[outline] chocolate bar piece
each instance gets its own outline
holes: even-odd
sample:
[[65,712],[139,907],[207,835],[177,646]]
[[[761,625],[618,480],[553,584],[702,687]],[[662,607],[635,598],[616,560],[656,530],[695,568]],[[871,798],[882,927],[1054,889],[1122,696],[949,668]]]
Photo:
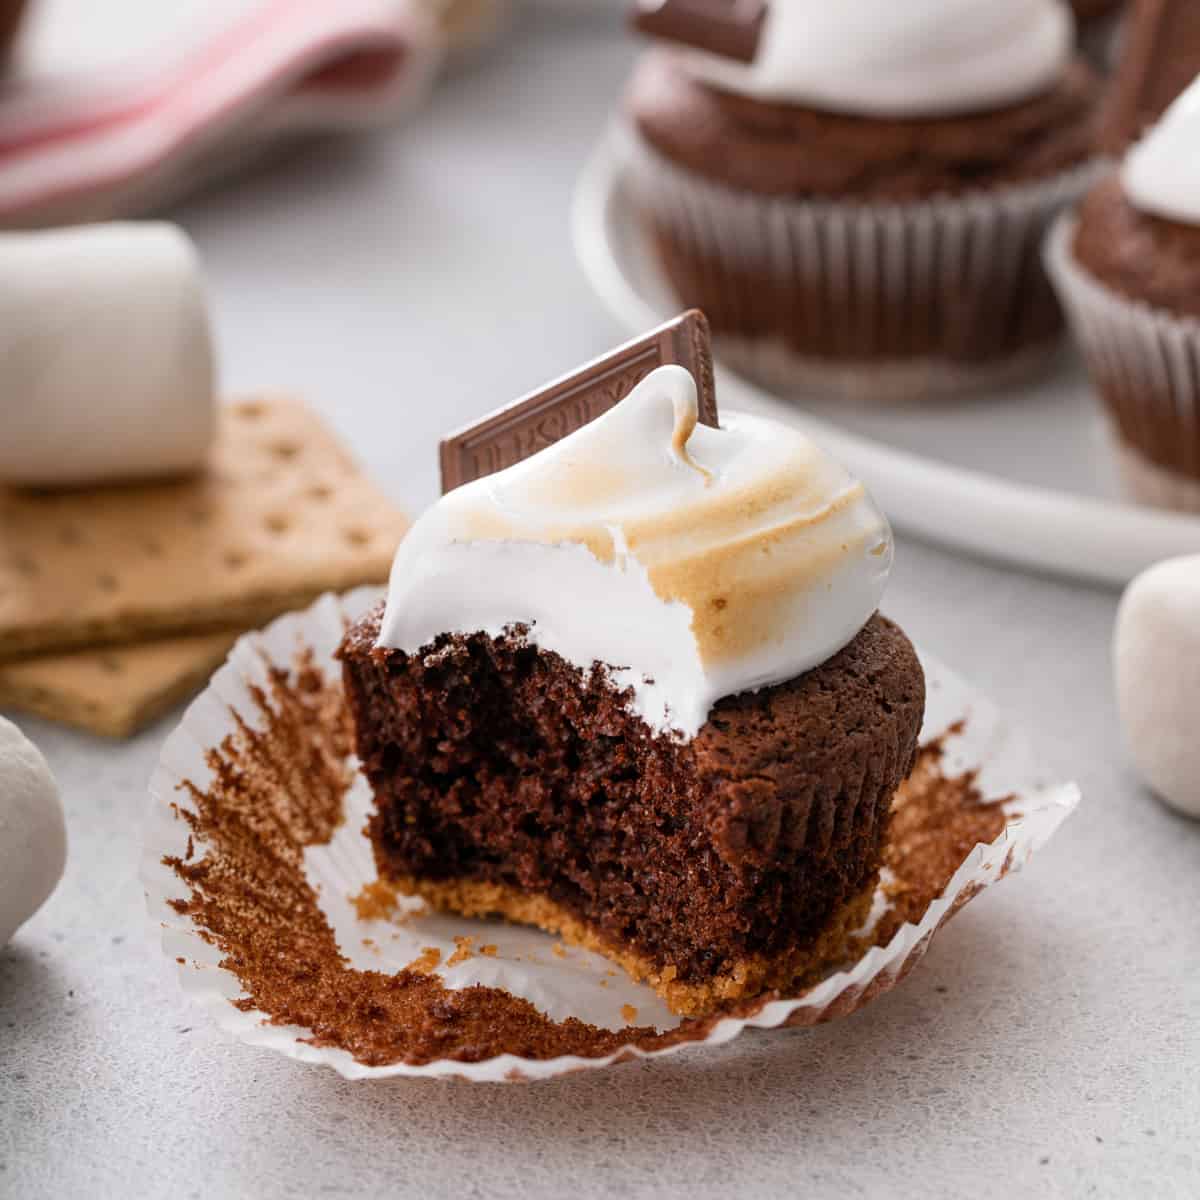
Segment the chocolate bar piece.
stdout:
[[672,41],[717,55],[746,63],[754,62],[767,13],[767,0],[635,0],[631,20],[634,28],[658,38]]
[[1135,0],[1126,19],[1123,50],[1102,115],[1098,141],[1103,152],[1120,156],[1200,73],[1200,2],[1196,0]]
[[619,403],[641,379],[660,366],[674,364],[686,368],[697,381],[700,422],[716,428],[718,423],[708,322],[699,310],[691,310],[648,334],[629,343],[443,440],[440,447],[442,493],[517,463],[570,434]]

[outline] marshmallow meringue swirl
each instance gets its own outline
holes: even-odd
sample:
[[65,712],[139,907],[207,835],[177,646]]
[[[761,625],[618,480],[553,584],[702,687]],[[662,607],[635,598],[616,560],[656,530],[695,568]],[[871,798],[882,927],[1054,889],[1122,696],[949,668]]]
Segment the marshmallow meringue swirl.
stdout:
[[877,609],[892,562],[892,532],[863,486],[795,429],[757,417],[725,412],[719,430],[697,424],[697,386],[684,368],[666,365],[647,376],[619,405],[573,434],[514,467],[453,490],[424,514],[402,542],[394,562],[379,645],[416,654],[442,634],[485,632],[494,637],[515,626],[526,626],[528,641],[588,672],[603,664],[616,687],[631,689],[630,707],[655,731],[690,739],[699,731],[716,699],[788,680],[825,661],[850,641]]
[[694,74],[720,88],[762,100],[801,104],[844,114],[889,117],[937,117],[998,108],[1028,99],[1049,88],[1074,54],[1075,30],[1073,13],[1063,0],[776,0],[769,7],[755,62],[747,65],[700,52],[688,52],[683,56]]
[[1122,186],[1131,203],[1141,211],[1185,224],[1200,225],[1200,118],[1200,79],[1197,79],[1173,102],[1160,119],[1129,152],[1122,170]]

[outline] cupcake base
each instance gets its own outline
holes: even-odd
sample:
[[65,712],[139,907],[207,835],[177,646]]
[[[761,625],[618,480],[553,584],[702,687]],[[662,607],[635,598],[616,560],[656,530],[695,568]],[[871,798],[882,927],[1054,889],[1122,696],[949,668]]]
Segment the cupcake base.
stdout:
[[719,344],[746,372],[772,388],[792,393],[820,390],[854,398],[894,400],[953,394],[1017,379],[1046,364],[1064,329],[1063,315],[1040,260],[1043,235],[1060,209],[1083,193],[1098,169],[1089,163],[1042,181],[914,203],[855,203],[740,194],[669,162],[629,125],[619,125],[614,134],[615,151],[656,256],[679,300],[705,310]]
[[895,625],[875,615],[843,650],[792,681],[720,699],[695,739],[684,741],[652,733],[604,671],[586,675],[556,655],[527,644],[522,635],[446,635],[416,655],[378,647],[379,610],[350,629],[340,653],[362,769],[375,794],[376,812],[367,826],[381,879],[464,915],[498,914],[570,936],[611,956],[636,977],[653,979],[675,1011],[689,1014],[790,981],[804,972],[832,917],[874,886],[896,790],[911,769],[924,702],[924,676],[908,641]]

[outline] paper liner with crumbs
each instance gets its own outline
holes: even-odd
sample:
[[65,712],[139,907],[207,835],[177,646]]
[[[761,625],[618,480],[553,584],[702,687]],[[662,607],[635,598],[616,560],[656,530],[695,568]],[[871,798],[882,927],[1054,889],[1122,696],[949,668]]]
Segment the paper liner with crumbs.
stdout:
[[811,1024],[848,1014],[898,983],[923,954],[939,925],[979,892],[1021,865],[1052,835],[1079,800],[1074,784],[1047,785],[1024,744],[988,703],[936,662],[923,655],[929,686],[926,746],[916,773],[901,792],[872,924],[826,978],[793,997],[771,993],[702,1019],[678,1021],[651,992],[617,972],[608,961],[530,929],[411,910],[376,883],[371,851],[361,831],[371,797],[356,770],[338,673],[331,657],[345,627],[379,597],[363,589],[341,599],[330,597],[243,640],[166,744],[152,783],[143,872],[151,917],[184,987],[238,1038],[307,1061],[326,1063],[351,1078],[391,1075],[452,1075],[474,1080],[532,1079],[729,1040],[744,1028]]

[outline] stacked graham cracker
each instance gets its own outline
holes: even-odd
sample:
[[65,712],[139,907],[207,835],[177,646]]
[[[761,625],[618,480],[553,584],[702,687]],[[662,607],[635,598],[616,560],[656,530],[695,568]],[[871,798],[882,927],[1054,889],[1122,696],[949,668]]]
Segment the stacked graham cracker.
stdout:
[[329,591],[383,581],[408,522],[358,468],[316,415],[296,401],[265,397],[225,406],[208,468],[198,476],[153,484],[56,492],[0,491],[0,708],[20,709],[111,736],[127,736],[203,683],[241,633]]

